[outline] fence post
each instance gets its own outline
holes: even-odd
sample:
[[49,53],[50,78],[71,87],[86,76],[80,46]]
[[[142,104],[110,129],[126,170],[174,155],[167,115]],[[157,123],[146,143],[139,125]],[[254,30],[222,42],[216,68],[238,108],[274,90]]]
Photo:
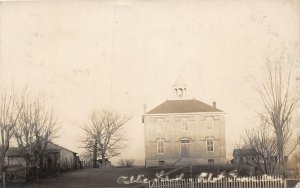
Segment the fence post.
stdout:
[[189,177],[192,178],[192,164],[190,164],[189,169]]
[[192,179],[192,176],[189,180],[190,187],[189,185],[190,188],[194,188],[194,179]]
[[225,178],[222,180],[215,180],[209,181],[211,180],[203,181],[197,181],[197,178],[175,179],[173,180],[175,181],[152,181],[154,182],[149,181],[146,185],[147,188],[169,188],[173,187],[188,188],[194,188],[198,187],[207,188],[288,188],[289,182],[288,184],[288,180],[280,176],[258,176],[256,177],[247,177],[235,178],[231,179]]

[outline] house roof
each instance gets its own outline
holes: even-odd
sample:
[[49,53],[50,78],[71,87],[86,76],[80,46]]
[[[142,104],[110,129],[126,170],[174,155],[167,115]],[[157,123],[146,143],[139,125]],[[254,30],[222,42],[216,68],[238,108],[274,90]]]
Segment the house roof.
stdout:
[[8,149],[6,153],[6,156],[9,157],[21,157],[22,156],[22,152],[19,148],[13,147],[12,147]]
[[190,99],[192,100],[167,100],[163,103],[146,113],[147,114],[154,114],[173,113],[184,113],[203,112],[222,112],[221,110],[209,105],[195,99]]
[[[59,145],[52,142],[50,142],[50,144],[54,144],[53,145],[62,149],[64,149],[72,153],[77,154],[77,153],[68,149],[64,147]],[[54,150],[53,149],[53,151],[54,151]]]
[[[21,149],[17,147],[10,147],[7,152],[6,155],[8,157],[22,157],[23,155],[23,153]],[[49,142],[49,144],[52,144],[56,146],[58,148],[48,148],[44,151],[47,153],[56,153],[60,151],[60,149],[64,149],[72,153],[77,154],[77,153],[70,150],[64,147],[58,145],[52,142]]]
[[234,149],[233,154],[233,156],[249,156],[256,155],[257,153],[255,149]]

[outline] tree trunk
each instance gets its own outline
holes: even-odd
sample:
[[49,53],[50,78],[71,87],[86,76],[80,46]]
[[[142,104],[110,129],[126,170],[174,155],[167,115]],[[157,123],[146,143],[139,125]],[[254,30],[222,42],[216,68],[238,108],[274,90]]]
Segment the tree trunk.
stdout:
[[2,175],[5,169],[4,170],[5,164],[5,156],[1,155],[0,164],[0,171],[1,175]]
[[39,177],[38,172],[37,166],[38,160],[37,154],[35,152],[34,157],[33,167],[34,169],[34,176],[36,180],[37,182],[38,180],[38,175]]
[[100,165],[105,166],[106,165],[105,156],[103,151],[102,150],[101,156],[102,160],[102,164]]
[[29,172],[29,164],[30,164],[27,158],[26,161],[25,174],[26,182],[30,181],[29,180],[30,175]]
[[268,174],[267,162],[264,158],[264,174]]
[[2,174],[3,188],[6,188],[6,172],[4,170]]
[[39,157],[39,164],[41,175],[42,179],[43,178],[45,174],[44,167],[44,161],[43,160],[44,158],[42,154],[40,154]]
[[5,174],[6,176],[5,171],[5,155],[1,155],[0,164],[0,170],[2,178],[2,187],[5,188],[6,186],[6,179]]
[[95,138],[95,142],[93,150],[93,168],[96,168],[97,166],[97,141]]
[[278,160],[280,175],[281,173],[284,177],[285,175],[284,171],[285,173],[284,167],[285,169],[284,160],[284,150],[283,141],[284,143],[283,133],[281,129],[280,128],[276,130],[277,145],[278,155]]

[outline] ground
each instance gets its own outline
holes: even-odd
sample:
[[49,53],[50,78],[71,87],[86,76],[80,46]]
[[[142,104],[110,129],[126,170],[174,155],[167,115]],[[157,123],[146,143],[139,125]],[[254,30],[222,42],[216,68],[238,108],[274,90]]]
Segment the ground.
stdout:
[[139,174],[143,174],[147,177],[152,178],[154,177],[156,172],[160,172],[160,169],[154,168],[150,169],[141,167],[129,168],[119,168],[109,167],[111,168],[81,169],[61,174],[58,178],[51,178],[47,179],[42,182],[38,183],[32,183],[8,185],[7,188],[63,188],[83,188],[83,187],[87,188],[110,187],[133,187],[138,184],[132,184],[128,185],[116,183],[119,176],[129,176],[127,177],[133,176],[137,177]]
[[[57,178],[50,178],[43,181],[39,183],[32,183],[8,185],[7,188],[70,188],[81,188],[83,187],[87,188],[110,187],[134,187],[140,185],[142,185],[138,187],[145,187],[144,184],[123,184],[117,183],[118,178],[122,176],[130,177],[128,179],[133,175],[135,180],[139,174],[143,175],[149,179],[155,178],[155,174],[162,171],[166,172],[173,172],[169,176],[170,178],[174,178],[181,173],[184,173],[184,177],[189,177],[190,173],[190,168],[191,167],[187,166],[183,168],[174,172],[173,173],[174,169],[179,167],[169,167],[165,168],[159,167],[148,168],[142,167],[120,168],[110,167],[104,168],[100,168],[80,169],[73,171],[60,174]],[[232,170],[224,167],[208,166],[194,166],[192,167],[194,178],[202,172],[207,172],[212,171],[218,173],[225,170],[225,171]]]

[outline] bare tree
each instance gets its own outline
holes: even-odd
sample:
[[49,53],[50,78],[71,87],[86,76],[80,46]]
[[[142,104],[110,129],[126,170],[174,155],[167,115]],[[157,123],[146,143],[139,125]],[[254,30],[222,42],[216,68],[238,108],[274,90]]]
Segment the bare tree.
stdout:
[[[291,70],[286,72],[286,66],[284,63],[289,59],[285,56],[280,57],[274,60],[267,59],[267,63],[265,67],[265,78],[262,84],[258,89],[262,102],[264,106],[265,112],[260,114],[263,119],[274,129],[276,140],[276,144],[278,155],[278,161],[281,167],[281,172],[284,173],[285,163],[284,158],[285,152],[288,156],[292,151],[284,151],[288,148],[286,146],[292,135],[291,129],[292,123],[292,118],[293,112],[298,101],[298,97],[297,93],[299,88],[293,89],[291,85],[293,79]],[[299,142],[299,139],[295,139],[297,140],[296,146]]]
[[122,130],[124,126],[131,118],[126,115],[122,115],[118,113],[108,110],[100,110],[102,111],[93,110],[89,118],[89,121],[83,128],[85,134],[85,138],[83,141],[83,147],[89,151],[93,153],[93,167],[96,167],[96,161],[98,156],[102,159],[102,163],[106,161],[104,160],[119,155],[121,150],[125,148],[124,140],[124,136]]
[[294,172],[294,177],[300,177],[300,145],[298,145],[295,150],[295,152],[293,152],[291,159],[288,164],[290,169],[292,169]]
[[22,109],[22,105],[18,99],[19,99],[17,95],[15,94],[14,89],[10,89],[9,93],[7,90],[2,88],[2,90],[0,90],[0,126],[1,138],[0,142],[1,142],[0,150],[1,154],[0,163],[0,168],[1,174],[3,173],[4,169],[5,161],[5,157],[8,150],[9,149],[11,140],[20,115]]
[[276,164],[276,158],[278,154],[277,150],[276,139],[275,135],[267,123],[263,119],[259,127],[254,129],[246,130],[245,135],[241,138],[242,142],[240,146],[236,148],[243,149],[248,151],[245,156],[240,156],[243,157],[242,164],[253,167],[261,174],[274,174],[276,171],[277,162]]
[[58,128],[56,124],[57,124],[57,118],[53,114],[53,110],[47,110],[45,106],[42,103],[40,99],[31,100],[28,92],[23,98],[23,105],[24,105],[20,114],[20,119],[16,127],[16,132],[15,130],[14,135],[19,147],[22,152],[27,164],[27,179],[29,174],[29,167],[36,167],[39,165],[43,169],[43,156],[47,146],[47,144],[57,137]]

